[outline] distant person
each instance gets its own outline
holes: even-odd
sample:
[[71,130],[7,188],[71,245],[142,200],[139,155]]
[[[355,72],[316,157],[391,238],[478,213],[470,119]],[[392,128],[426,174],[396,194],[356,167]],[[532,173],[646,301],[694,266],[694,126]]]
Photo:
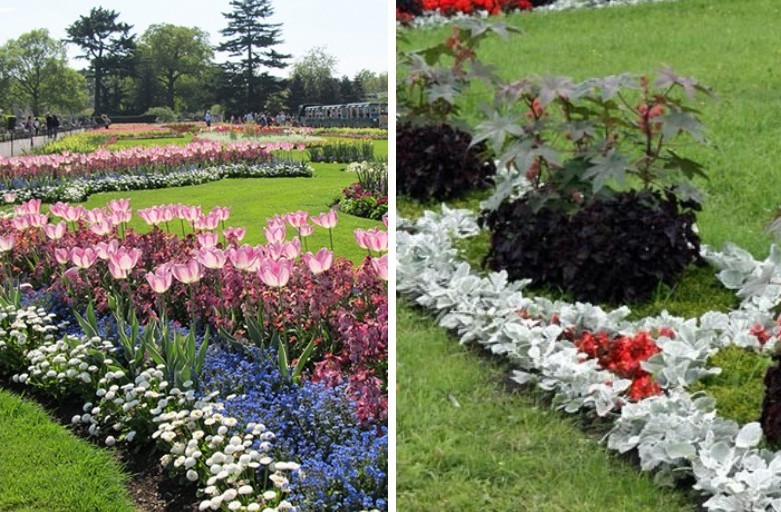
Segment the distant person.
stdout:
[[52,118],[52,131],[53,137],[56,141],[57,138],[60,125],[60,122],[58,117],[55,113],[51,116]]
[[209,110],[207,110],[204,116],[204,120],[206,123],[207,128],[211,126],[212,118],[212,116]]
[[108,129],[111,123],[111,121],[109,117],[105,113],[101,115],[101,120],[104,128],[107,129]]
[[51,138],[53,128],[52,123],[52,116],[51,114],[47,112],[45,117],[46,125],[46,134],[47,138]]

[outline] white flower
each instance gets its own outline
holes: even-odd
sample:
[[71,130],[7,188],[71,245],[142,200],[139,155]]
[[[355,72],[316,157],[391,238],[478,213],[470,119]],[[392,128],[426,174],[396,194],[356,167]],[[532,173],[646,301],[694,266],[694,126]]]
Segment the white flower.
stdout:
[[193,482],[198,480],[199,478],[198,473],[194,470],[191,469],[186,472],[186,479]]
[[105,440],[105,444],[108,446],[114,446],[116,443],[116,439],[112,436],[108,436]]
[[235,511],[239,510],[242,506],[241,502],[237,501],[231,501],[228,505],[229,510],[234,511]]

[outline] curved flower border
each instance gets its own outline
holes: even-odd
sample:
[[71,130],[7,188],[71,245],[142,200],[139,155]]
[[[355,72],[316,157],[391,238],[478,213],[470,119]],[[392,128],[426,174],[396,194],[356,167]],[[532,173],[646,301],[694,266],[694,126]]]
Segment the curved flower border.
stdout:
[[[719,277],[744,300],[739,309],[726,313],[709,312],[698,318],[686,319],[664,313],[633,322],[625,320],[630,310],[625,306],[609,312],[589,303],[569,303],[525,296],[523,290],[529,281],[509,282],[505,272],[494,272],[480,278],[467,263],[459,261],[451,239],[475,235],[479,230],[472,211],[450,209],[443,205],[441,214],[428,211],[414,223],[400,218],[397,223],[397,290],[412,301],[435,312],[440,325],[458,334],[462,343],[478,343],[491,353],[508,358],[516,368],[510,378],[520,383],[534,383],[552,394],[554,404],[567,412],[590,411],[615,422],[606,438],[608,447],[623,453],[637,448],[642,470],[656,470],[656,480],[667,483],[684,474],[695,478],[694,489],[712,496],[703,504],[708,510],[729,512],[781,510],[781,453],[759,447],[763,435],[758,422],[744,425],[717,416],[713,399],[687,391],[687,386],[709,374],[721,372],[719,368],[707,367],[706,360],[721,348],[733,345],[769,352],[777,345],[781,330],[769,309],[781,299],[781,251],[773,247],[767,260],[757,263],[750,254],[732,246],[720,253],[705,247],[702,255],[721,270]],[[656,341],[661,351],[642,364],[642,368],[653,374],[665,393],[636,402],[629,402],[625,393],[631,382],[598,367],[596,360],[584,360],[577,347],[560,336],[566,327],[618,335],[630,335],[643,330],[673,329],[675,339],[660,335]],[[753,333],[759,325],[768,336],[761,341]]]

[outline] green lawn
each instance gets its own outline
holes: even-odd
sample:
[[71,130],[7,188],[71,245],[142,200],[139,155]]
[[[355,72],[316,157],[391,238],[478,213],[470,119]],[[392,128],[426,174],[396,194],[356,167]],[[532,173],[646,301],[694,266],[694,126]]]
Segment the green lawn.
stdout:
[[40,406],[0,388],[0,510],[7,512],[75,512],[79,511],[112,512],[130,512],[136,510],[124,486],[125,477],[119,465],[109,452],[75,436],[52,420]]
[[[708,196],[697,222],[703,242],[719,247],[731,240],[760,257],[767,255],[771,238],[763,232],[779,211],[781,178],[775,164],[781,152],[778,140],[781,130],[781,69],[778,65],[781,49],[775,42],[781,4],[772,0],[720,1],[688,0],[675,2],[568,12],[518,14],[504,20],[524,30],[506,42],[494,37],[483,44],[477,54],[505,79],[547,74],[572,76],[575,80],[626,72],[652,74],[665,64],[714,88],[718,98],[699,102],[709,141],[706,147],[683,147],[680,152],[703,163],[711,180],[698,182]],[[417,510],[416,504],[428,504],[429,509],[461,509],[455,503],[471,490],[477,502],[484,494],[497,502],[484,508],[494,510],[593,510],[590,486],[551,479],[549,486],[539,484],[534,471],[518,471],[509,478],[512,484],[488,488],[487,482],[508,480],[506,466],[471,472],[465,469],[508,450],[490,443],[490,435],[511,439],[521,431],[534,438],[534,451],[549,451],[540,463],[595,474],[604,463],[608,477],[592,480],[613,491],[616,500],[632,498],[637,491],[623,491],[616,479],[630,477],[635,471],[608,459],[598,463],[580,462],[580,444],[590,440],[568,441],[571,451],[557,449],[559,437],[544,437],[555,427],[528,423],[519,428],[515,417],[532,414],[536,410],[529,397],[496,392],[496,383],[507,374],[451,342],[447,352],[442,351],[433,319],[408,320],[410,309],[400,304],[397,333],[399,434],[397,441],[400,510]],[[664,309],[689,317],[712,309],[725,310],[736,306],[736,299],[714,280],[712,269],[693,269],[673,288],[661,288],[650,303],[632,306],[636,316],[654,314]],[[760,390],[765,361],[753,356],[732,356],[716,361],[725,368],[725,375],[708,383],[708,390],[725,406],[723,413],[741,419],[756,418],[761,397],[733,392],[735,382],[746,389]],[[448,412],[437,393],[422,391],[442,389],[440,370],[452,383],[471,382],[470,396],[477,396],[474,416],[453,419],[466,408]],[[471,86],[462,102],[463,113],[473,127],[481,117],[478,105],[491,101],[491,94],[484,86]],[[404,48],[421,48],[446,39],[451,29],[405,31],[410,43],[399,43]],[[486,250],[487,237],[459,246],[470,262],[479,262]],[[400,214],[420,212],[420,206],[401,199]],[[556,502],[572,484],[574,504]],[[452,352],[460,355],[450,358],[446,371],[431,368]],[[594,510],[633,510],[633,505],[601,505]],[[459,471],[441,461],[448,456],[465,462]],[[649,510],[682,510],[673,505],[649,505]],[[475,208],[479,198],[473,197],[459,204]],[[444,427],[450,423],[468,429],[468,434]],[[416,393],[404,389],[408,382],[415,382]],[[480,373],[484,382],[473,381],[473,373]],[[496,408],[504,410],[505,418],[493,413]],[[480,410],[489,421],[480,424]],[[489,440],[478,437],[486,429]],[[659,489],[650,495],[665,496]]]
[[[103,207],[112,199],[130,198],[133,209],[144,208],[154,205],[180,202],[193,205],[200,205],[207,211],[216,205],[231,207],[231,215],[226,226],[246,227],[247,235],[244,241],[251,244],[265,242],[262,229],[266,224],[266,218],[298,210],[308,210],[312,215],[328,211],[330,203],[340,195],[342,189],[356,180],[355,175],[342,171],[347,165],[337,164],[313,164],[315,175],[311,178],[286,178],[226,179],[202,185],[162,189],[104,193],[91,196],[84,205],[88,208]],[[339,222],[333,232],[335,253],[359,263],[367,254],[354,243],[353,229],[360,228],[382,227],[382,222],[339,214]],[[328,233],[316,226],[313,235],[306,240],[310,250],[328,245]],[[148,230],[147,226],[140,217],[134,216],[131,226],[140,230]],[[173,232],[181,233],[180,223],[171,223]]]

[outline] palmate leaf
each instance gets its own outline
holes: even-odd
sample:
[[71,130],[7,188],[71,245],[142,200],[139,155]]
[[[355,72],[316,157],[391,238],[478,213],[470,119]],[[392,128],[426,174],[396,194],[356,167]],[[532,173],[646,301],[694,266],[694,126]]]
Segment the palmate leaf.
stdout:
[[666,158],[664,157],[665,162],[664,169],[675,169],[680,171],[689,179],[693,179],[696,175],[707,179],[708,177],[704,170],[703,166],[699,163],[690,159],[680,156],[673,151],[668,149]]
[[662,133],[665,138],[670,139],[683,132],[690,134],[693,138],[699,142],[704,142],[703,126],[695,116],[688,112],[677,110],[673,110],[668,113],[654,119],[654,122],[662,122]]
[[438,100],[444,101],[449,104],[454,104],[459,94],[457,87],[451,83],[437,83],[431,85],[428,89],[428,102],[433,103]]
[[504,115],[494,110],[486,109],[489,118],[478,125],[474,136],[471,142],[471,147],[483,141],[488,141],[497,152],[501,151],[508,136],[513,137],[521,137],[525,134],[522,127],[518,122],[518,117],[512,114]]
[[523,33],[519,28],[501,23],[487,22],[478,18],[468,18],[458,21],[458,25],[461,30],[466,31],[466,34],[462,34],[462,39],[467,38],[473,40],[475,44],[491,32],[506,40],[511,33]]
[[674,85],[677,85],[683,88],[687,96],[691,97],[698,91],[711,96],[713,95],[712,91],[708,88],[698,83],[696,79],[689,77],[680,76],[673,70],[669,67],[665,67],[659,71],[657,79],[654,84],[656,87],[665,89]]
[[567,99],[572,97],[576,90],[571,78],[567,77],[544,76],[541,82],[540,91],[540,100],[543,107],[551,103],[560,97],[567,98]]
[[504,167],[513,162],[516,168],[525,172],[533,162],[539,158],[543,158],[551,167],[561,167],[560,157],[557,151],[553,148],[549,146],[536,146],[532,139],[526,139],[512,142],[499,157],[499,167]]
[[592,179],[593,192],[595,193],[602,189],[607,182],[612,179],[616,181],[619,185],[624,185],[626,181],[627,170],[633,169],[630,163],[623,155],[613,149],[605,155],[601,155],[591,158],[590,163],[592,164],[584,174],[584,178],[588,179]]

